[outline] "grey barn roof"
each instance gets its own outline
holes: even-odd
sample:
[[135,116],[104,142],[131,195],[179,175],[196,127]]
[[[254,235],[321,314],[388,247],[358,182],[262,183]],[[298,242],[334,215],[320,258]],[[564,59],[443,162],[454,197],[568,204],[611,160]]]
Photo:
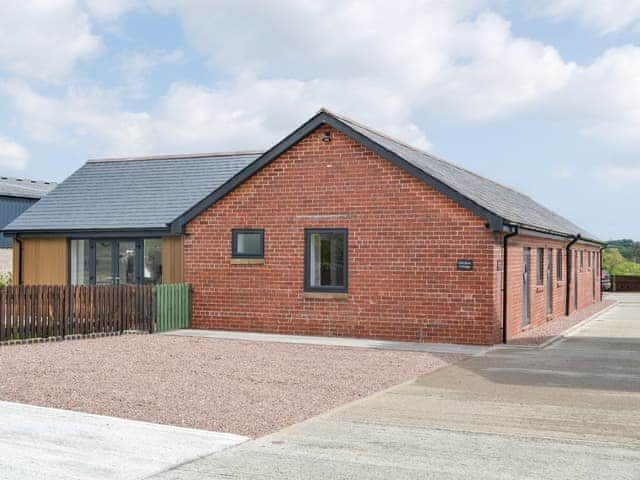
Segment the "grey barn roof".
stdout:
[[35,199],[39,199],[43,197],[56,187],[57,183],[53,182],[32,180],[2,176],[0,179],[0,196]]
[[569,236],[579,234],[586,239],[598,241],[585,230],[536,202],[526,195],[398,141],[347,118],[322,110],[264,154],[256,152],[134,158],[89,161],[46,197],[5,228],[10,232],[87,230],[170,229],[174,233],[179,233],[183,225],[277,158],[283,152],[320,126],[330,125],[369,147],[488,220],[493,229],[501,229],[511,224],[547,233]]
[[579,234],[585,238],[594,239],[593,235],[567,219],[554,212],[522,193],[425,152],[398,141],[347,118],[331,114],[382,147],[394,153],[432,177],[434,177],[480,206],[502,218],[507,222],[526,227],[531,227],[557,233],[570,234]]
[[206,154],[186,156],[147,157],[121,159],[91,160],[70,176],[53,191],[6,227],[10,231],[53,231],[163,229],[177,217],[259,156],[255,151],[225,154]]

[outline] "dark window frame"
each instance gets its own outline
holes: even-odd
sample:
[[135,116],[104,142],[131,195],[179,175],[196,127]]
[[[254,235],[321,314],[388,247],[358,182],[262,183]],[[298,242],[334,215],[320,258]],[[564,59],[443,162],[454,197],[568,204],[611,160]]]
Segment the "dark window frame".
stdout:
[[[232,238],[231,242],[232,258],[245,259],[264,259],[265,235],[265,229],[245,228],[239,228],[237,229],[232,229]],[[237,248],[237,244],[238,234],[260,234],[260,252],[256,254],[242,254],[238,253]]]
[[563,252],[561,248],[559,248],[558,250],[557,248],[556,259],[556,276],[558,281],[562,281],[563,279],[563,266],[564,268],[563,261]]
[[537,247],[536,250],[536,283],[539,287],[539,285],[544,285],[545,268],[544,259],[545,256],[543,247]]
[[[120,271],[118,257],[119,254],[118,249],[119,242],[126,242],[131,241],[135,243],[136,257],[134,267],[134,277],[136,282],[130,285],[144,285],[144,240],[157,239],[162,240],[163,237],[154,236],[144,237],[122,237],[88,238],[84,237],[70,238],[67,244],[68,260],[67,264],[68,278],[68,284],[71,285],[71,271],[72,267],[71,244],[72,241],[89,241],[89,281],[87,285],[96,285],[96,242],[105,241],[111,243],[111,272],[114,285],[127,285],[119,283],[120,279]],[[161,274],[160,281],[157,285],[162,284],[162,276]]]
[[[304,230],[305,234],[304,247],[304,292],[348,293],[348,282],[349,278],[348,271],[348,228],[310,228]],[[344,282],[344,286],[333,287],[331,286],[310,286],[310,255],[311,235],[318,233],[342,233],[344,236],[344,256],[343,260]]]

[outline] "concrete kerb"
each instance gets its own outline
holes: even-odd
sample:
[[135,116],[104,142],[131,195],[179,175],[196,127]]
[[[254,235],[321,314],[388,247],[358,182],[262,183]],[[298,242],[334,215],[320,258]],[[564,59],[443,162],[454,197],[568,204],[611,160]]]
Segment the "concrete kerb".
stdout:
[[588,317],[577,324],[552,337],[538,345],[501,344],[492,346],[487,352],[504,349],[516,349],[527,350],[544,349],[549,347],[557,342],[562,340],[566,337],[586,326],[587,324],[596,319],[620,303],[619,300],[615,300],[615,302],[601,310]]
[[619,300],[615,300],[615,302],[605,308],[566,330],[542,343],[538,348],[543,349],[551,346],[557,342],[564,339],[574,333],[586,326],[589,323],[600,317],[611,309],[619,304]]
[[489,346],[446,344],[405,342],[342,337],[327,337],[292,335],[234,331],[214,330],[182,329],[159,333],[162,335],[177,336],[185,336],[227,340],[271,343],[281,343],[322,346],[341,348],[423,352],[434,354],[450,354],[470,356],[480,355],[486,352]]

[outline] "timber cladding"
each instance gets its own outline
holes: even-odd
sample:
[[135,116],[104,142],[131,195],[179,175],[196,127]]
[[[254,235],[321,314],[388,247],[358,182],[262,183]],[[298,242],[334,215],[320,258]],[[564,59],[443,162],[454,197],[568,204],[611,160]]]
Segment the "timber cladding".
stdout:
[[[21,256],[18,242],[14,240],[14,283],[49,285],[66,285],[68,281],[68,240],[64,238],[22,238]],[[18,278],[20,269],[22,270],[22,278]]]
[[173,237],[163,237],[162,242],[162,280],[163,284],[182,283],[184,280],[184,273],[183,236],[175,236]]

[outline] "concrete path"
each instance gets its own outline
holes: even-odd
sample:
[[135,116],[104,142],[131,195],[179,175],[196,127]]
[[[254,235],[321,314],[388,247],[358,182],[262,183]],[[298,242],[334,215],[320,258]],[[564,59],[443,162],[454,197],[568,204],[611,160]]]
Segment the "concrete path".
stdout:
[[260,439],[249,442],[158,475],[155,479],[354,479],[545,479],[640,479],[640,298],[622,297],[622,303],[592,320],[566,338],[544,349],[510,347],[497,349],[346,406]]
[[486,352],[488,347],[469,345],[403,342],[340,337],[328,337],[273,334],[212,330],[188,329],[165,331],[162,335],[196,337],[220,339],[300,344],[357,348],[387,350],[410,351],[451,354],[476,355]]
[[187,461],[219,451],[248,439],[235,435],[174,427],[7,402],[0,402],[0,479],[5,480],[19,480],[44,479],[49,480],[140,479]]

